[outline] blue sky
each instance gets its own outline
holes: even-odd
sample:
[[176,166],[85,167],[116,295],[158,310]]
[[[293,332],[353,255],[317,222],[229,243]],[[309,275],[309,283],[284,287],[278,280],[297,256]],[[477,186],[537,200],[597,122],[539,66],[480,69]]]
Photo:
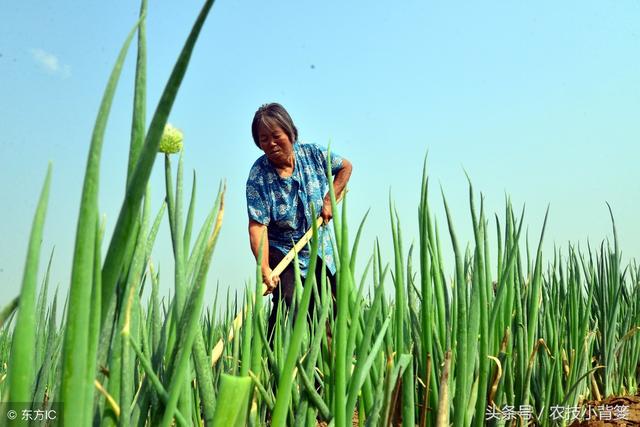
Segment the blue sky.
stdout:
[[[526,220],[532,242],[537,239],[547,204],[551,209],[544,248],[548,256],[556,245],[598,243],[612,234],[606,203],[611,203],[626,259],[640,254],[640,173],[638,168],[640,127],[640,3],[633,1],[456,2],[404,1],[394,3],[363,2],[221,1],[215,4],[202,33],[170,119],[185,135],[185,172],[197,171],[198,181],[196,224],[200,224],[212,203],[220,179],[227,179],[228,189],[225,221],[210,273],[209,296],[217,280],[223,288],[240,289],[254,272],[248,241],[244,184],[250,166],[260,153],[251,141],[250,124],[255,109],[264,102],[279,101],[290,111],[303,141],[327,144],[354,164],[349,196],[349,220],[354,229],[367,208],[372,208],[362,242],[364,255],[378,236],[388,259],[390,242],[388,198],[390,190],[404,227],[405,253],[411,241],[417,241],[417,207],[422,160],[428,149],[432,190],[431,201],[444,227],[439,186],[443,188],[451,206],[460,241],[471,240],[465,169],[484,196],[488,210],[502,215],[505,193],[511,196],[516,208],[526,204]],[[123,39],[137,19],[138,6],[132,2],[80,3],[64,0],[35,6],[22,2],[0,3],[0,162],[0,264],[1,306],[18,294],[31,221],[48,160],[53,162],[52,190],[42,250],[42,268],[54,245],[53,284],[66,292],[82,181],[91,131],[105,84]],[[175,60],[201,6],[200,2],[151,2],[148,17],[148,109],[150,117]],[[100,208],[107,218],[107,234],[113,229],[123,194],[127,160],[135,51],[130,50],[108,125],[102,160]],[[163,288],[168,292],[172,269],[168,228],[164,222],[153,257],[164,273]],[[159,208],[164,192],[161,156],[152,177],[153,209]]]

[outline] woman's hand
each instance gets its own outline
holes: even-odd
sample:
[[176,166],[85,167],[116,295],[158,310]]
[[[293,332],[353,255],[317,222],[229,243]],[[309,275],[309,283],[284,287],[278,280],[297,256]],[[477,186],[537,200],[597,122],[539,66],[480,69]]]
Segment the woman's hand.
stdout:
[[267,288],[264,294],[265,296],[271,294],[279,284],[280,281],[279,276],[276,275],[272,277],[272,269],[268,266],[264,266],[261,268],[262,272],[263,282],[267,287]]
[[331,200],[328,200],[324,199],[322,209],[320,215],[322,217],[324,226],[325,225],[329,223],[328,222],[332,219],[332,211]]
[[257,261],[260,250],[260,244],[262,241],[262,260],[261,271],[263,278],[263,283],[266,285],[267,289],[263,295],[267,295],[273,292],[278,285],[280,280],[278,276],[272,277],[272,270],[268,264],[269,254],[268,235],[266,226],[250,219],[249,224],[249,232],[251,249]]
[[[342,167],[336,174],[333,181],[334,194],[336,195],[336,199],[340,198],[351,175],[352,169],[352,164],[347,159],[343,158],[342,163]],[[332,209],[330,197],[328,193],[323,200],[323,207],[320,215],[323,219],[323,224],[327,224],[332,218]]]

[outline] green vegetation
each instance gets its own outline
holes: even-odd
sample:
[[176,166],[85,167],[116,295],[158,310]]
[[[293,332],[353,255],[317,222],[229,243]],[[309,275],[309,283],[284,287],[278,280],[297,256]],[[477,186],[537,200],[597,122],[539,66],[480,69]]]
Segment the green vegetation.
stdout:
[[[125,42],[108,83],[91,140],[79,216],[69,295],[64,305],[62,325],[58,325],[58,295],[48,304],[49,268],[36,299],[41,239],[51,178],[48,170],[33,224],[20,297],[0,312],[0,401],[33,402],[34,409],[45,408],[53,402],[74,402],[64,406],[64,423],[71,426],[242,425],[314,426],[319,419],[337,427],[351,425],[355,417],[360,425],[485,425],[487,407],[531,405],[539,425],[553,425],[549,410],[553,405],[577,406],[583,399],[637,393],[640,370],[640,271],[635,263],[622,266],[613,216],[613,241],[583,252],[571,245],[564,256],[558,249],[547,262],[542,255],[543,227],[534,253],[522,237],[524,212],[518,217],[507,200],[503,220],[495,219],[496,235],[491,238],[482,200],[478,209],[469,183],[470,220],[475,240],[462,250],[443,194],[449,238],[454,249],[455,271],[446,272],[441,249],[445,238],[432,212],[425,161],[418,212],[419,242],[404,253],[400,215],[390,201],[393,265],[385,265],[379,244],[375,244],[361,275],[355,272],[364,218],[352,242],[347,227],[347,199],[339,209],[332,193],[337,261],[337,304],[331,304],[326,277],[318,284],[312,275],[299,283],[292,313],[281,312],[271,344],[265,334],[270,305],[262,302],[260,268],[241,300],[215,298],[212,308],[204,308],[204,289],[224,211],[223,185],[201,228],[194,234],[195,178],[185,218],[182,153],[178,160],[175,184],[170,154],[165,154],[166,202],[153,218],[148,182],[165,126],[199,32],[213,3],[207,0],[178,59],[149,126],[145,130],[146,92],[145,1],[138,22]],[[107,244],[98,213],[100,151],[110,108],[128,47],[137,31],[138,54],[127,186],[115,229]],[[159,298],[159,273],[151,261],[152,248],[165,212],[168,216],[175,260],[174,297],[165,301]],[[305,316],[312,294],[317,302],[309,319]],[[231,321],[240,310],[244,315],[242,326]],[[317,254],[317,229],[310,247]],[[492,239],[499,249],[490,255]],[[395,291],[393,301],[384,289]],[[109,250],[102,257],[103,242]]]

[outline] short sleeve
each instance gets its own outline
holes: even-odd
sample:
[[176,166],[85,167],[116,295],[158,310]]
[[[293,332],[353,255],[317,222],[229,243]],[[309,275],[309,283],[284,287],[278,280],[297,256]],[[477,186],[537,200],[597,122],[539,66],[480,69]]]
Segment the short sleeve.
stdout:
[[264,225],[268,225],[270,221],[270,207],[267,201],[268,197],[266,192],[263,178],[255,168],[252,168],[246,186],[246,194],[248,215],[249,219]]
[[[331,167],[332,175],[334,175],[343,168],[343,158],[335,152],[331,151]],[[318,146],[317,147],[321,155],[322,165],[325,172],[327,168],[327,160],[329,156],[329,151],[326,147]]]

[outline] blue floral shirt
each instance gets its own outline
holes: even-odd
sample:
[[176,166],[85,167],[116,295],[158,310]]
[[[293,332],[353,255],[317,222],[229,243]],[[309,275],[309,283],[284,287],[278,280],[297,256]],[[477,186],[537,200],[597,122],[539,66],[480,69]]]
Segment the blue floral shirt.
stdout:
[[[326,148],[315,145],[296,142],[293,146],[294,154],[294,171],[290,177],[281,178],[264,154],[256,160],[250,171],[246,186],[247,207],[249,219],[267,226],[269,246],[277,249],[286,254],[312,225],[314,220],[311,209],[312,203],[318,217],[323,206],[323,199],[330,187],[326,176],[328,152]],[[319,256],[324,252],[324,258],[328,269],[335,275],[336,268],[328,227],[320,227],[319,232],[320,241]],[[308,244],[298,255],[302,275],[306,276],[309,263],[310,249]],[[331,158],[331,169],[334,176],[343,166],[343,159],[332,151]]]

